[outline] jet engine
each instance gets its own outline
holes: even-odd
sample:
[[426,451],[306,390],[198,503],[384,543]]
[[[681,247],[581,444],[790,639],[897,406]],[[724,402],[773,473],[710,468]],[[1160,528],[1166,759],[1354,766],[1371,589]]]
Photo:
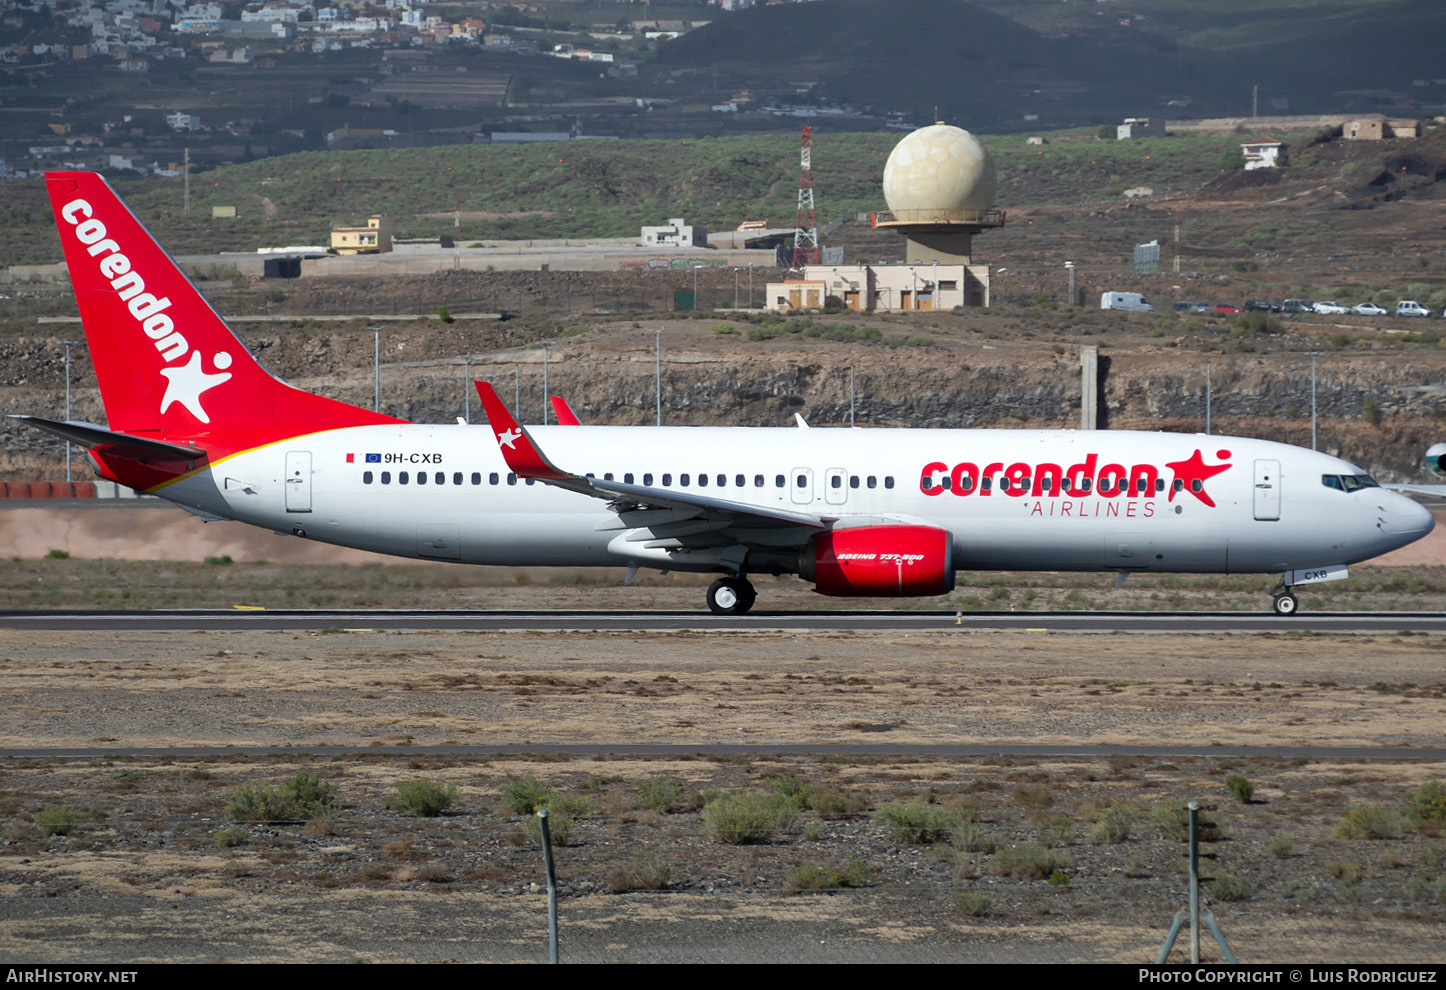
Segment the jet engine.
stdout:
[[952,560],[952,539],[948,531],[938,528],[903,524],[858,527],[826,531],[815,536],[802,555],[800,577],[815,584],[815,591],[824,595],[890,597],[943,595],[954,588],[955,575]]

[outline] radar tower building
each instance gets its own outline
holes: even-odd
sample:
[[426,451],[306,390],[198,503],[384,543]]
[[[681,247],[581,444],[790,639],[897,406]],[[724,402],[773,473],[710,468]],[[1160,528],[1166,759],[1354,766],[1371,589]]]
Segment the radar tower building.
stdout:
[[908,134],[893,149],[884,168],[882,188],[889,209],[869,215],[873,228],[896,230],[906,238],[902,264],[807,265],[803,278],[768,286],[767,307],[781,311],[822,307],[831,296],[850,309],[905,311],[988,307],[990,300],[990,268],[973,260],[973,239],[983,231],[1005,226],[1005,213],[994,208],[996,178],[993,160],[981,142],[966,130],[937,122]]

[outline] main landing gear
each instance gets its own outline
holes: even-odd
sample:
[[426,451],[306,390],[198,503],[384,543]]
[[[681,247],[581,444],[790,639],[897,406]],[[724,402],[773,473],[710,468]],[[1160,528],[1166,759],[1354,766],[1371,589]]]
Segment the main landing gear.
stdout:
[[715,615],[742,615],[750,610],[756,599],[756,589],[746,578],[729,576],[715,580],[710,586],[707,592],[707,600],[709,608]]

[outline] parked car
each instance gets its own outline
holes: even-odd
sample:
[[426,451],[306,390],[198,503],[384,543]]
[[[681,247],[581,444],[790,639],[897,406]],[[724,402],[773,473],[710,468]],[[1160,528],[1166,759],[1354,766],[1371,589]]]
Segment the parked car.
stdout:
[[1237,314],[1242,312],[1241,308],[1228,304],[1217,304],[1213,307],[1213,311],[1218,314]]
[[1214,310],[1212,305],[1207,303],[1190,301],[1183,301],[1174,304],[1173,309],[1178,312],[1193,313],[1212,313]]
[[1314,304],[1312,310],[1314,313],[1324,315],[1343,315],[1348,312],[1347,308],[1341,304],[1333,301],[1321,301]]
[[1395,314],[1398,317],[1429,317],[1432,311],[1416,302],[1409,300],[1403,300],[1396,303]]
[[1281,311],[1288,313],[1310,313],[1314,312],[1312,304],[1306,300],[1296,299],[1285,299],[1281,307]]
[[1255,311],[1270,312],[1281,312],[1283,307],[1266,300],[1253,299],[1245,301],[1244,310],[1247,312]]
[[1356,305],[1351,308],[1351,313],[1356,315],[1371,316],[1382,316],[1390,314],[1388,310],[1372,302],[1368,301]]

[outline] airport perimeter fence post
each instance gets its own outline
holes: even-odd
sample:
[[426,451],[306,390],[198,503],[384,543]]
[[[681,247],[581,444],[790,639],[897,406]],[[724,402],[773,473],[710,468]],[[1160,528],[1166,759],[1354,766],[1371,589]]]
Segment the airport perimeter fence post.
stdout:
[[1176,913],[1157,960],[1157,964],[1165,964],[1176,941],[1180,930],[1187,918],[1190,925],[1190,963],[1197,966],[1200,961],[1200,929],[1202,922],[1209,928],[1226,962],[1237,965],[1236,959],[1211,911],[1200,907],[1199,872],[1199,816],[1200,804],[1198,800],[1188,802],[1188,839],[1189,899],[1188,908]]
[[558,936],[557,893],[555,870],[552,854],[551,841],[547,810],[544,806],[536,811],[539,822],[547,889],[548,907],[549,962],[556,965],[559,961]]

